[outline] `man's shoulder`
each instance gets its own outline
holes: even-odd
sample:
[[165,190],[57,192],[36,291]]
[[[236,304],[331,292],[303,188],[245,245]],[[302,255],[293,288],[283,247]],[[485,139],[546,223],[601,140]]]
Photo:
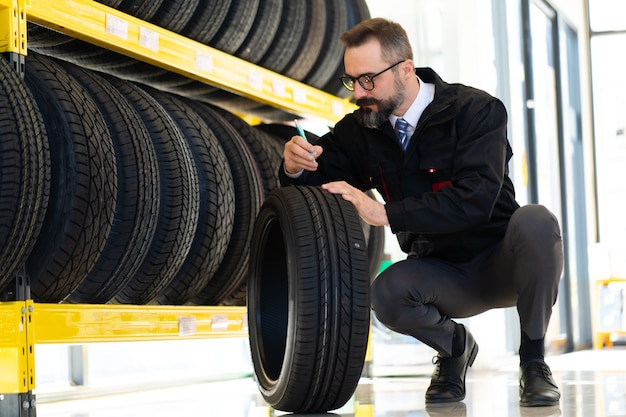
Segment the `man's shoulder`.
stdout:
[[442,97],[455,100],[464,100],[468,99],[477,100],[499,100],[484,90],[465,84],[457,82],[446,82],[431,68],[425,67],[415,69],[416,74],[425,82],[434,84],[436,89],[436,96]]

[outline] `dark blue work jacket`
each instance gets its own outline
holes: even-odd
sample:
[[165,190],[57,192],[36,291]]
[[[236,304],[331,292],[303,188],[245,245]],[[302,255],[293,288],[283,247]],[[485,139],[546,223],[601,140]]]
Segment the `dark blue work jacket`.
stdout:
[[351,113],[337,123],[333,131],[321,137],[318,143],[325,150],[318,160],[319,166],[317,172],[306,172],[296,180],[287,178],[282,167],[279,173],[282,185],[295,184],[320,185],[328,181],[343,180],[362,190],[375,189],[383,196],[391,229],[396,235],[403,251],[419,257],[432,256],[459,262],[467,261],[500,240],[503,236],[512,213],[519,207],[515,199],[514,188],[508,174],[508,163],[513,154],[507,138],[507,113],[501,101],[482,91],[464,85],[445,83],[431,68],[419,68],[415,71],[424,82],[436,84],[434,100],[423,112],[405,153],[400,148],[390,123],[386,122],[379,128],[364,128]]

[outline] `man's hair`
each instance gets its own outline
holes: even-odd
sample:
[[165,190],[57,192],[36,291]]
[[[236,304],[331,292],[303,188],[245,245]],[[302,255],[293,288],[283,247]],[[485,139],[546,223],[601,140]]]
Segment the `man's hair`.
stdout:
[[400,24],[384,18],[373,18],[362,21],[358,24],[344,33],[340,39],[348,48],[360,46],[375,38],[380,44],[382,53],[382,57],[386,62],[393,63],[402,60],[413,59],[413,52],[406,32]]

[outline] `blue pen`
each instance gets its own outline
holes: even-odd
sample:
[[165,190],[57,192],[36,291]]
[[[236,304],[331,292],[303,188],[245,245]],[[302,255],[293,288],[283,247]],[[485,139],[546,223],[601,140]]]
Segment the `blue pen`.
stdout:
[[298,133],[298,135],[302,137],[306,140],[307,140],[307,138],[304,131],[298,122],[298,120],[296,119],[294,119],[294,123]]
[[[298,120],[296,119],[294,119],[294,123],[297,130],[299,136],[303,137],[304,139],[308,141],[304,131],[298,122]],[[311,150],[310,154],[313,155],[313,153]]]

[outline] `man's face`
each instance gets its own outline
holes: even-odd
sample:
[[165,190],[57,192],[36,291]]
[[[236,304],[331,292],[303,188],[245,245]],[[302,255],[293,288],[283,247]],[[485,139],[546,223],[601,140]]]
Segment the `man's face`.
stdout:
[[[358,82],[354,82],[354,98],[359,109],[354,112],[358,122],[367,127],[374,128],[381,126],[405,99],[406,94],[404,86],[401,80],[397,75],[397,69],[395,67],[373,78],[374,88],[370,91],[363,88]],[[362,75],[373,75],[387,68],[391,64],[382,60],[380,46],[377,40],[372,40],[360,46],[346,49],[344,58],[346,74],[356,78]]]
[[356,100],[356,104],[360,107],[355,111],[355,115],[359,123],[366,127],[371,128],[380,127],[399,106],[404,101],[405,95],[404,87],[400,79],[394,75],[393,92],[389,97],[378,99],[373,96],[367,96]]

